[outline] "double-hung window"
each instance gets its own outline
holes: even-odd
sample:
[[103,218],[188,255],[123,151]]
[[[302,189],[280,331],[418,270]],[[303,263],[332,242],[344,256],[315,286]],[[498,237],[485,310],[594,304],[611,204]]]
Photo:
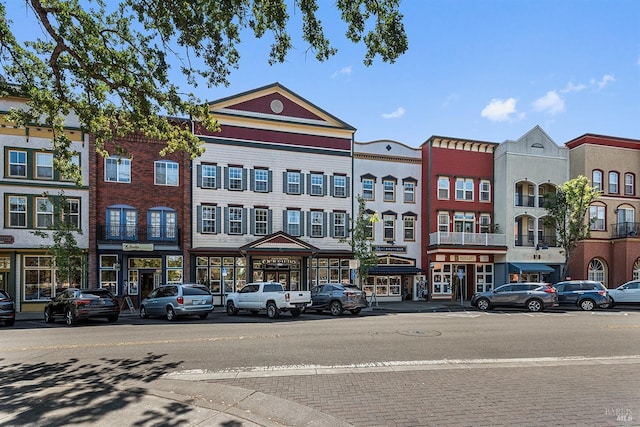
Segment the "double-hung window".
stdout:
[[200,229],[201,233],[214,234],[218,232],[217,228],[218,216],[217,212],[219,208],[213,205],[202,205],[200,208]]
[[450,198],[449,193],[450,190],[449,179],[448,177],[439,177],[438,180],[438,199],[442,199],[445,200]]
[[396,214],[383,214],[383,223],[384,241],[395,241],[395,230]]
[[404,241],[416,241],[415,234],[415,229],[416,217],[412,215],[407,215],[403,217],[403,221]]
[[43,179],[53,179],[53,153],[43,153],[37,152],[35,158],[36,156],[36,178]]
[[27,155],[26,151],[17,151],[9,150],[9,176],[14,177],[27,177]]
[[244,190],[243,181],[243,167],[236,167],[228,166],[228,190]]
[[310,217],[310,237],[324,237],[324,212],[320,211],[312,211],[309,213]]
[[63,213],[63,221],[68,227],[76,229],[80,229],[80,200],[76,199],[67,199],[66,202],[67,204],[64,212]]
[[324,175],[321,173],[314,173],[316,172],[310,174],[310,194],[313,196],[324,196]]
[[332,187],[333,191],[333,197],[347,197],[347,177],[343,175],[335,175],[332,177],[333,183]]
[[403,185],[404,185],[404,202],[407,203],[415,203],[415,182],[409,181],[405,181]]
[[473,201],[473,179],[458,178],[456,181],[456,200],[464,200]]
[[214,164],[202,164],[200,168],[201,172],[201,184],[202,188],[219,188],[217,184],[218,184],[218,166]]
[[632,196],[635,195],[635,182],[634,175],[631,173],[625,173],[624,178],[625,182],[624,185],[624,194]]
[[228,207],[228,234],[243,234],[243,208],[239,207]]
[[609,172],[609,193],[612,194],[618,194],[619,192],[619,174],[616,172]]
[[254,177],[254,191],[259,192],[269,192],[269,178],[270,174],[268,169],[256,169],[253,171]]
[[9,196],[9,226],[14,227],[25,228],[27,225],[27,197],[23,196]]
[[601,191],[603,187],[602,184],[602,171],[598,170],[593,170],[592,173],[592,187],[597,191]]
[[155,165],[155,185],[174,186],[179,186],[179,167],[178,163],[170,161],[156,161],[154,165]]
[[368,201],[374,200],[374,194],[375,196],[374,187],[374,180],[370,178],[366,178],[362,180],[362,197],[366,200],[370,200]]
[[269,231],[269,210],[266,208],[254,208],[254,235],[267,235]]
[[441,232],[449,232],[450,228],[449,224],[450,220],[449,213],[447,212],[440,212],[438,215],[438,231]]
[[105,181],[112,182],[131,183],[131,160],[124,158],[111,156],[105,159]]
[[41,198],[39,197],[35,199],[36,205],[36,228],[47,228],[53,225],[53,203],[47,198]]
[[480,201],[487,202],[491,201],[491,184],[489,180],[481,180],[480,185]]
[[333,236],[335,237],[342,238],[347,237],[347,214],[343,212],[333,212]]
[[395,189],[396,181],[394,180],[383,180],[383,198],[385,202],[395,201]]
[[589,215],[590,219],[590,230],[603,231],[605,230],[605,207],[600,205],[591,205],[589,209],[591,210]]
[[286,215],[287,213],[287,233],[293,236],[301,236],[301,210],[287,210]]
[[300,171],[286,171],[286,185],[285,192],[288,194],[301,194],[302,187],[301,180],[301,175]]

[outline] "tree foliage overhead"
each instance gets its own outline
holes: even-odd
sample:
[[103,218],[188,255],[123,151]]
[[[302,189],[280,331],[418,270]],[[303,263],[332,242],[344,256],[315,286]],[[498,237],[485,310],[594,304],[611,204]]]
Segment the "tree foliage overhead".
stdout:
[[568,265],[572,255],[580,240],[584,240],[590,236],[591,219],[585,220],[591,203],[601,195],[600,191],[591,187],[589,179],[581,175],[556,187],[556,194],[548,193],[545,197],[545,207],[548,213],[545,223],[555,228],[559,246],[564,254],[563,278],[569,276]]
[[[95,135],[97,152],[106,156],[104,143],[135,131],[168,142],[161,154],[181,150],[196,158],[203,150],[200,141],[192,135],[188,127],[178,126],[169,117],[189,117],[199,120],[209,130],[218,130],[218,123],[208,115],[206,105],[191,92],[187,93],[170,80],[170,66],[177,63],[192,89],[204,81],[208,87],[228,85],[228,76],[239,64],[241,36],[260,38],[268,34],[273,38],[268,63],[282,63],[293,46],[288,27],[292,14],[301,20],[303,39],[319,61],[325,61],[337,52],[323,31],[317,0],[19,0],[9,0],[21,4],[19,16],[8,16],[4,0],[0,5],[0,95],[20,95],[29,99],[28,110],[12,117],[18,124],[37,123],[53,127],[55,159],[68,162],[69,141],[62,131],[62,118],[71,112],[77,114],[86,132]],[[392,63],[407,50],[408,44],[399,7],[400,0],[338,0],[334,2],[322,2],[323,7],[337,7],[347,27],[345,35],[351,41],[366,45],[364,64],[369,66],[378,55],[383,61]],[[12,31],[13,24],[33,26],[33,40],[18,41]]]

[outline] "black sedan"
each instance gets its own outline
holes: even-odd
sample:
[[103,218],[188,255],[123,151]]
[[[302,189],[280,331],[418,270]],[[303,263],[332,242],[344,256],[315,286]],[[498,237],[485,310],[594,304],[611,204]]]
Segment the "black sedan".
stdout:
[[319,313],[325,310],[329,310],[335,316],[341,315],[346,309],[353,314],[359,314],[362,308],[368,307],[365,292],[354,286],[350,285],[345,285],[337,283],[330,283],[314,287],[311,291],[312,304],[306,307],[307,310],[314,310]]
[[75,325],[78,320],[93,318],[106,318],[109,322],[113,322],[117,321],[120,313],[120,309],[113,295],[107,289],[85,289],[69,288],[57,294],[56,297],[47,303],[44,310],[44,319],[47,324],[53,322],[58,318],[64,318],[68,326]]
[[13,326],[15,322],[15,306],[13,298],[4,290],[0,289],[0,320],[4,322],[8,326]]

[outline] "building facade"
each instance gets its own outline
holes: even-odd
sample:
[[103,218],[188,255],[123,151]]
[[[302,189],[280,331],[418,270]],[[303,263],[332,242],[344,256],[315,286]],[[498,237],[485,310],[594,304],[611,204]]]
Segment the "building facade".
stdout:
[[591,204],[588,215],[590,223],[590,238],[580,242],[569,262],[569,273],[570,277],[596,280],[611,288],[616,287],[630,280],[640,278],[640,223],[636,217],[640,207],[640,194],[637,187],[637,181],[640,170],[640,140],[590,134],[586,134],[565,143],[569,150],[570,179],[583,175],[591,180],[591,185],[601,191],[601,196]]
[[[0,154],[2,158],[0,176],[0,210],[3,214],[0,219],[0,287],[8,290],[15,300],[18,311],[41,311],[45,303],[58,292],[70,286],[87,286],[86,254],[89,238],[89,199],[87,170],[91,169],[88,160],[88,137],[81,130],[77,117],[71,115],[65,118],[65,133],[71,142],[70,149],[73,153],[72,161],[81,168],[82,180],[79,186],[55,168],[51,129],[38,123],[31,123],[26,126],[18,126],[8,120],[9,110],[25,108],[26,99],[10,97],[0,99]],[[78,248],[84,251],[81,262],[84,267],[72,276],[62,277],[56,265],[55,259],[48,248],[54,245],[53,234],[61,228],[61,222],[71,229],[79,230],[71,232]]]
[[288,289],[309,289],[313,285],[330,282],[348,282],[350,278],[349,260],[353,257],[348,241],[352,212],[352,152],[354,128],[297,95],[280,84],[276,83],[210,103],[210,111],[221,124],[221,132],[210,133],[195,125],[195,131],[205,144],[206,152],[193,162],[192,224],[191,276],[196,282],[206,284],[213,291],[215,303],[222,304],[226,293],[236,291],[250,281],[278,281]]
[[494,155],[495,161],[495,195],[494,206],[496,223],[507,237],[507,253],[496,256],[496,285],[513,282],[534,281],[554,282],[560,280],[564,261],[564,256],[557,244],[555,228],[546,223],[545,195],[555,193],[556,186],[563,184],[568,178],[568,149],[557,145],[540,127],[536,126],[516,141],[505,141],[497,147]]
[[353,151],[354,211],[357,215],[358,205],[357,196],[361,196],[365,201],[368,215],[377,214],[378,221],[371,223],[369,234],[372,246],[378,257],[378,264],[369,273],[362,286],[370,298],[375,294],[375,301],[417,300],[422,297],[426,279],[421,268],[421,224],[424,218],[420,215],[422,198],[422,151],[394,141],[380,140],[366,143],[355,142]]

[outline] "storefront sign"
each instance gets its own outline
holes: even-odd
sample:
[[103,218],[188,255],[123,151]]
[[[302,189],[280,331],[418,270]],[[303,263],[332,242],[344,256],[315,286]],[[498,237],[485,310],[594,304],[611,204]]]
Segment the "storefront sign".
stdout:
[[451,260],[453,261],[464,262],[476,262],[476,256],[474,255],[458,255],[451,258],[455,258]]
[[11,235],[0,235],[0,244],[13,244],[14,242],[14,237]]
[[125,251],[153,251],[155,246],[151,243],[123,243],[122,246],[122,250]]
[[406,253],[408,247],[404,246],[388,245],[372,245],[372,250],[376,252],[385,252],[402,253]]

